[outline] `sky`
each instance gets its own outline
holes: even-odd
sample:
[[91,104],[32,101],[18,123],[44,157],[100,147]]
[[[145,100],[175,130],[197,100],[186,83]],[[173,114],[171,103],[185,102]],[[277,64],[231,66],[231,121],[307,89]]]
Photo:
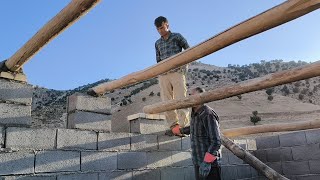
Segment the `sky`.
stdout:
[[[222,1],[204,0],[200,1],[164,0],[159,1],[145,0],[126,1],[122,0],[102,0],[97,6],[50,42],[43,48],[24,65],[23,69],[28,79],[28,83],[51,89],[62,90],[71,89],[106,78],[117,79],[134,72],[150,67],[156,63],[154,43],[160,37],[153,24],[155,18],[161,15],[168,18],[171,32],[180,32],[187,40],[190,46],[194,46],[231,27],[272,7],[284,2],[283,0],[265,0],[261,1],[253,0],[226,0]],[[320,10],[317,10],[293,21],[232,45],[219,51],[198,60],[204,63],[224,67],[230,64],[237,64],[242,65],[278,59],[286,61],[295,61],[302,60],[308,62],[320,61]],[[23,1],[19,0],[1,1],[0,22],[0,61],[9,58],[25,44],[30,38],[71,1],[67,0],[50,1],[38,0]]]

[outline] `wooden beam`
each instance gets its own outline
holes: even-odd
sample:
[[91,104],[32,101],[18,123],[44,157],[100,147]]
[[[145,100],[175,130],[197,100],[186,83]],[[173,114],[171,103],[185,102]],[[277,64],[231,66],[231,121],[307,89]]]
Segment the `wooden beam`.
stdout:
[[51,40],[58,35],[64,30],[70,26],[78,19],[85,14],[101,0],[73,0],[71,2],[44,26],[28,41],[13,55],[5,62],[6,67],[12,71],[18,71],[22,66],[25,63],[42,48]]
[[221,136],[222,144],[228,149],[235,155],[246,162],[262,174],[266,177],[271,180],[288,180],[287,178],[278,173],[274,170],[269,167],[247,151],[243,149],[239,146],[234,143],[229,139],[222,134]]
[[273,8],[258,15],[228,29],[221,33],[199,44],[180,53],[144,70],[132,73],[117,80],[101,84],[91,89],[97,94],[104,94],[105,92],[143,81],[155,77],[172,69],[174,69],[203,57],[226,47],[237,42],[275,27],[297,18],[315,10],[320,8],[320,0],[289,0]]
[[314,77],[320,76],[320,61],[303,66],[288,70],[278,72],[266,75],[265,76],[249,80],[243,82],[228,86],[219,88],[205,92],[180,99],[161,102],[154,104],[146,106],[143,109],[144,112],[150,114],[158,113],[176,109],[182,109],[209,102],[223,99],[242,94],[246,93],[260,90],[280,85],[297,81]]
[[230,137],[234,137],[244,135],[248,135],[260,133],[274,132],[293,131],[303,130],[310,129],[320,128],[320,119],[316,120],[308,121],[301,122],[289,123],[279,123],[267,125],[260,125],[245,127],[235,128],[222,130],[222,132],[225,136]]

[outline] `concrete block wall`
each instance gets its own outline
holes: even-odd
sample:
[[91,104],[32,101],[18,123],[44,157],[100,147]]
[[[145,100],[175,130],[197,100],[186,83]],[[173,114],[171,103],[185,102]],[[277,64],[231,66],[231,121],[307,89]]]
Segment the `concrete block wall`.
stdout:
[[33,87],[30,85],[12,81],[4,79],[0,79],[0,125],[7,126],[31,126],[31,107],[33,91]]
[[85,130],[67,129],[63,129],[12,127],[3,128],[4,133],[3,137],[4,145],[0,152],[0,175],[2,179],[170,179],[174,177],[178,179],[193,179],[193,171],[190,150],[182,150],[182,142],[187,140],[185,138],[175,137],[169,137],[167,144],[164,142],[165,138],[160,135],[154,134],[120,133],[104,132]]
[[68,97],[67,104],[67,114],[68,112],[67,121],[67,128],[78,129],[92,130],[111,131],[111,102],[110,98],[106,97],[100,97],[98,98],[79,93],[76,93]]
[[278,172],[282,174],[291,179],[297,180],[304,179],[312,179],[316,180],[320,179],[320,129],[301,131],[272,136],[258,138],[256,139],[257,149],[254,153],[260,160],[264,162]]

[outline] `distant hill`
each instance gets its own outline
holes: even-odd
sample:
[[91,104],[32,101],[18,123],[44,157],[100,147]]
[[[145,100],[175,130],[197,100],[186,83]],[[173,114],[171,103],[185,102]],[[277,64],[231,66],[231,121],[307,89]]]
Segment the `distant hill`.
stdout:
[[[320,104],[319,98],[320,78],[316,77],[309,79],[275,87],[270,89],[257,92],[254,96],[242,95],[242,97],[234,97],[224,100],[210,103],[210,105],[215,106],[218,112],[222,116],[246,112],[245,114],[251,114],[251,110],[257,110],[260,112],[270,112],[278,110],[285,112],[290,112],[288,108],[281,108],[289,105],[293,107],[291,111],[317,111]],[[286,62],[279,60],[274,60],[270,61],[264,61],[242,66],[229,64],[228,67],[219,67],[198,62],[194,62],[190,64],[187,79],[187,86],[190,88],[198,86],[208,89],[212,89],[237,83],[245,80],[263,76],[267,74],[304,65],[308,63],[302,61],[294,62],[295,61]],[[112,99],[113,123],[113,131],[128,131],[128,124],[126,117],[131,114],[142,112],[143,106],[155,103],[160,101],[160,93],[157,79],[155,78],[138,84],[114,90],[105,94]],[[64,91],[60,91],[37,87],[35,87],[32,115],[34,119],[33,126],[39,126],[61,127],[64,126],[66,106],[66,97],[76,92],[81,92],[85,93],[88,89],[101,83],[110,81],[108,78],[94,83],[85,85],[72,90]],[[270,110],[259,110],[257,103],[258,104]],[[235,102],[246,102],[245,104],[237,103],[239,108],[235,108]],[[277,101],[284,96],[286,96],[285,100]],[[241,106],[245,106],[247,110],[245,112]],[[279,108],[272,108],[276,106]]]

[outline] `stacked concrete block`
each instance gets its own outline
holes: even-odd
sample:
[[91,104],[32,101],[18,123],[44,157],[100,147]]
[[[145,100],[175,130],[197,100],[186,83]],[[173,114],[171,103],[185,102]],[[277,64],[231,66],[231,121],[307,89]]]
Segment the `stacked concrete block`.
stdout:
[[58,129],[57,134],[57,148],[60,149],[77,149],[96,150],[97,148],[97,133],[93,131],[83,131],[79,130],[63,129]]
[[169,127],[166,120],[164,115],[139,113],[137,114],[136,114],[128,116],[128,121],[130,121],[130,131],[131,133],[148,134],[164,134],[164,133],[168,128]]
[[4,139],[5,135],[4,137],[5,132],[4,131],[4,127],[0,126],[0,147],[1,149],[4,145]]
[[30,126],[32,118],[31,117],[31,107],[33,91],[33,87],[30,85],[20,83],[6,80],[4,79],[0,79],[0,125],[9,126]]
[[94,130],[106,131],[111,132],[111,100],[107,97],[100,97],[98,98],[79,93],[76,93],[68,97],[67,106],[68,117],[67,120],[67,128],[75,129]]
[[34,166],[35,156],[33,152],[19,152],[5,153],[1,152],[0,155],[0,175],[20,174],[29,174],[34,173]]

